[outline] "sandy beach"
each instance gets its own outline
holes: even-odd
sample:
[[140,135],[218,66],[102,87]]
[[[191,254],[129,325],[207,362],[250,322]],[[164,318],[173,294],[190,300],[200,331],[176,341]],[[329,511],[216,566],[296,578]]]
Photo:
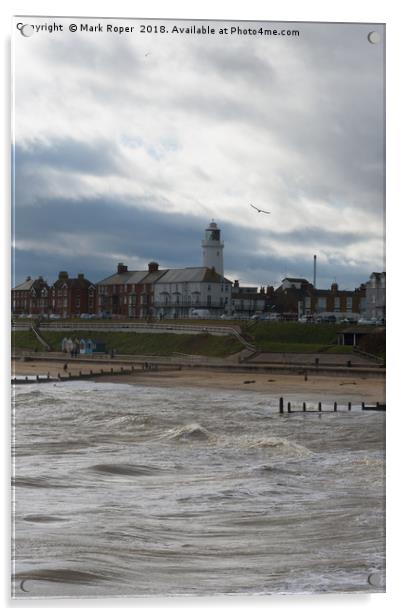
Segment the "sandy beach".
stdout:
[[[228,372],[211,369],[187,368],[180,370],[166,370],[146,372],[137,368],[132,375],[116,375],[108,374],[102,377],[93,377],[98,381],[124,383],[155,387],[188,387],[265,392],[272,397],[286,396],[291,399],[349,402],[364,402],[369,403],[385,401],[385,379],[371,376],[366,377],[318,376],[309,375],[306,381],[304,375],[243,372]],[[19,376],[40,375],[48,374],[52,377],[56,377],[60,374],[65,376],[69,371],[73,377],[78,375],[80,370],[84,373],[99,372],[101,368],[106,372],[112,368],[117,372],[121,366],[115,362],[100,364],[96,362],[75,363],[67,361],[67,370],[63,370],[66,362],[62,361],[36,361],[26,362],[17,360],[13,362],[12,373]]]

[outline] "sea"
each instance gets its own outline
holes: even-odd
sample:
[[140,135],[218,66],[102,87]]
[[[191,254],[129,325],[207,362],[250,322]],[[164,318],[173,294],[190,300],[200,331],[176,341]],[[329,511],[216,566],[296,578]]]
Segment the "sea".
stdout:
[[313,412],[318,404],[307,401],[307,413],[278,413],[278,400],[262,393],[200,388],[170,388],[111,383],[74,381],[19,385],[13,389],[12,496],[12,596],[16,598],[201,596],[385,592],[385,413],[340,406],[337,412],[323,404],[323,413]]

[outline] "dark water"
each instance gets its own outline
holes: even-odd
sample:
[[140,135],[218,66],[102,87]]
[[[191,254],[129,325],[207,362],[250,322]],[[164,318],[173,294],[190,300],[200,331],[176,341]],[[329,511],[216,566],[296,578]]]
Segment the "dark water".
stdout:
[[14,497],[14,559],[13,592],[15,597],[190,595],[344,592],[382,592],[385,588],[385,527],[384,471],[385,413],[354,410],[334,413],[278,415],[277,402],[262,394],[213,390],[148,388],[129,385],[70,383],[17,386],[15,390]]

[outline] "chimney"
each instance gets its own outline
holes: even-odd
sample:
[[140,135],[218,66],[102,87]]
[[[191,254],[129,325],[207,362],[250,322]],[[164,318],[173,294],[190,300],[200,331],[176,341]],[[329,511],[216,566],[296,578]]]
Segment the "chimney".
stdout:
[[31,280],[31,276],[27,276],[26,279],[26,281],[30,281]]
[[84,273],[78,273],[77,276],[78,279],[84,279]]
[[59,280],[67,280],[68,278],[68,272],[66,271],[60,271],[58,276]]
[[118,263],[117,268],[117,273],[120,274],[124,273],[128,271],[128,267],[122,263]]
[[331,291],[332,293],[336,293],[338,290],[338,284],[336,283],[332,283],[331,287]]
[[155,272],[158,271],[159,265],[157,262],[150,262],[148,265],[148,269],[149,273]]
[[234,288],[239,288],[239,280],[235,280],[234,283]]

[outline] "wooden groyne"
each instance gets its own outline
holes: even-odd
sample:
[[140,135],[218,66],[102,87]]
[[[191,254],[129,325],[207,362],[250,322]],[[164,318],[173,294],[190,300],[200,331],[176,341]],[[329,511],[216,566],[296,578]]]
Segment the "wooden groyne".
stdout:
[[[287,414],[296,413],[332,413],[340,411],[352,411],[352,403],[350,402],[342,404],[336,402],[328,403],[329,408],[324,408],[321,401],[319,401],[316,409],[314,408],[307,409],[307,402],[297,403],[294,404],[293,409],[290,400],[287,403]],[[386,411],[386,403],[381,403],[377,402],[375,405],[368,405],[363,402],[361,404],[361,410],[368,411],[368,410],[375,411]],[[283,397],[279,397],[279,413],[284,415],[284,401]]]
[[28,354],[27,356],[14,354],[11,359],[36,362],[40,361],[68,361],[72,365],[78,363],[86,364],[90,363],[123,365],[128,366],[133,365],[140,366],[147,362],[158,365],[161,370],[168,366],[174,369],[179,365],[185,368],[209,370],[220,372],[225,371],[234,373],[265,374],[283,374],[300,375],[306,380],[311,377],[320,376],[329,376],[366,378],[370,377],[385,378],[385,368],[372,365],[367,366],[350,364],[348,359],[344,364],[294,363],[288,361],[275,363],[257,363],[234,360],[231,361],[227,358],[220,358],[181,354],[175,354],[171,356],[139,356],[131,355],[126,357],[122,355],[113,358],[98,354],[71,359],[62,353],[43,353]]
[[[57,376],[50,376],[50,372],[46,376],[40,375],[36,375],[12,378],[10,383],[15,385],[63,381],[80,380],[90,380],[98,377],[121,376],[127,376],[146,371],[157,371],[160,369],[158,365],[147,362],[137,369],[133,364],[130,368],[119,368],[101,369],[97,371],[90,370],[89,372],[84,372],[80,371],[74,374],[66,370],[64,373],[58,373]],[[180,370],[182,366],[178,366],[177,369]]]

